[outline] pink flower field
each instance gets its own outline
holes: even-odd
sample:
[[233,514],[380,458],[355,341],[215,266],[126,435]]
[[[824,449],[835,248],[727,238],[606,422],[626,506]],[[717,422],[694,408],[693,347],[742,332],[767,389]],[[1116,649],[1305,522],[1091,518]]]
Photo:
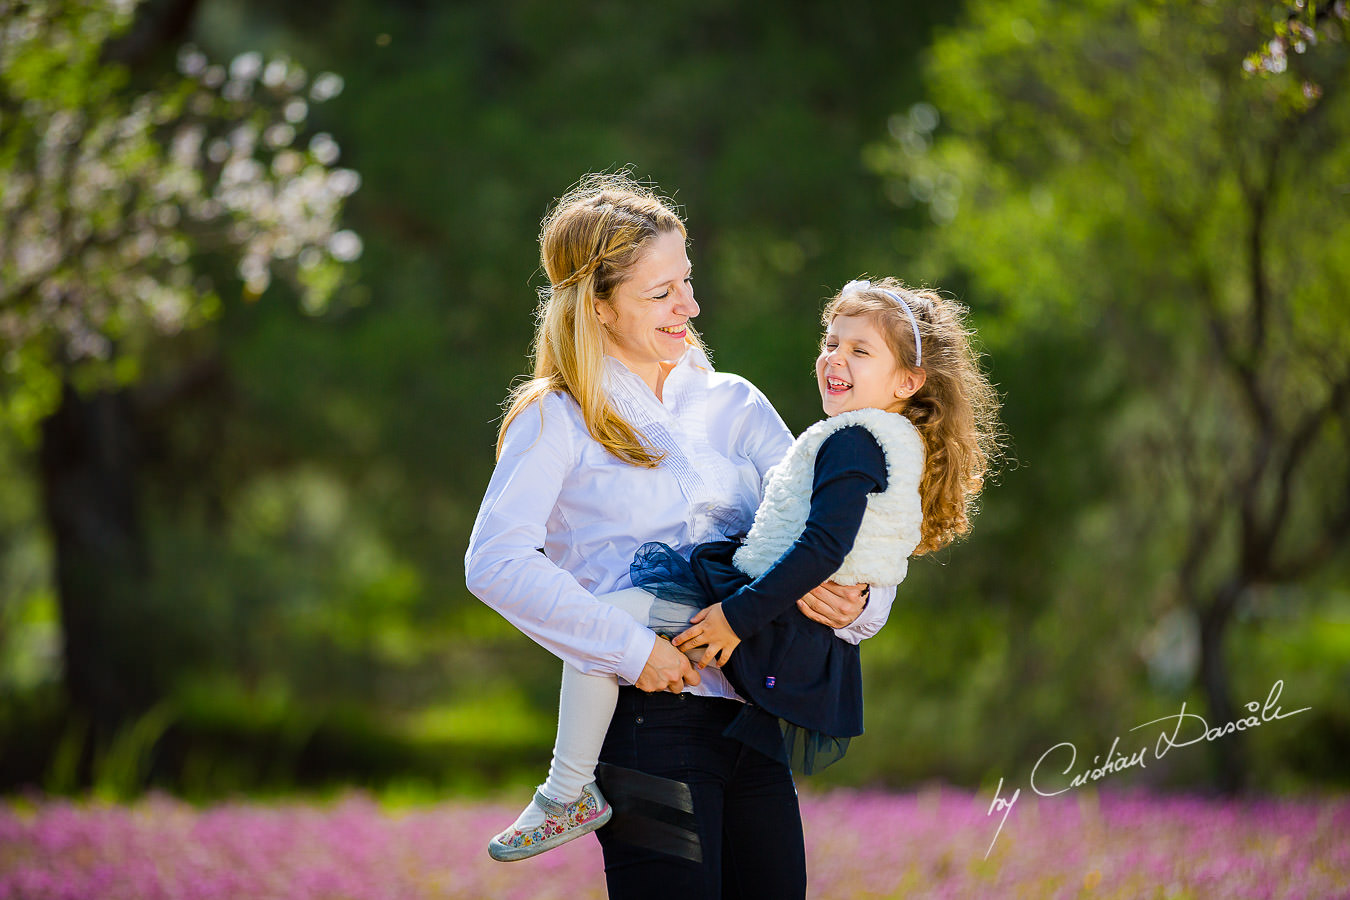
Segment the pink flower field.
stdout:
[[[1023,796],[985,859],[1002,813],[986,815],[991,798],[962,790],[937,788],[906,794],[858,791],[803,794],[813,898],[951,897],[1252,898],[1350,898],[1350,798],[1239,802],[1079,792],[1035,802]],[[331,802],[231,803],[200,809],[161,795],[126,806],[13,798],[0,805],[0,898],[7,900],[233,900],[420,900],[424,898],[603,898],[600,850],[591,836],[531,860],[510,864],[493,863],[484,851],[487,839],[519,810],[508,805],[449,801],[434,806],[388,810],[361,793]]]

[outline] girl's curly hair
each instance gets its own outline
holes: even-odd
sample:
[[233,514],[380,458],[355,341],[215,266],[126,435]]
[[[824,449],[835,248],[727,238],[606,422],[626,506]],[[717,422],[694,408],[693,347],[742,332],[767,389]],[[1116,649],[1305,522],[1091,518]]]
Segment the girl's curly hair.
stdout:
[[[869,316],[878,322],[899,365],[907,369],[920,368],[926,376],[923,384],[899,412],[913,422],[924,441],[926,453],[920,490],[923,512],[921,539],[914,555],[932,553],[968,532],[985,479],[998,456],[1002,437],[999,396],[979,365],[979,357],[973,345],[975,333],[966,326],[967,309],[959,303],[932,290],[913,290],[891,277],[856,286],[852,284],[828,302],[822,317],[826,328],[836,316]],[[884,291],[897,293],[909,306],[919,325],[922,365],[915,367],[914,327],[902,307]]]

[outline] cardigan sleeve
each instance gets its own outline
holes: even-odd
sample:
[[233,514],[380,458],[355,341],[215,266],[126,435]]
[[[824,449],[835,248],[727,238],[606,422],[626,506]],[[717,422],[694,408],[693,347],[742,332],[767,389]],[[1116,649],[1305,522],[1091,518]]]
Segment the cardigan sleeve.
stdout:
[[841,429],[822,442],[816,456],[810,509],[802,534],[767,571],[723,601],[723,611],[737,636],[745,640],[783,612],[794,609],[797,600],[828,579],[838,569],[853,546],[865,512],[867,494],[884,491],[887,483],[885,455],[876,439],[867,428],[855,424]]

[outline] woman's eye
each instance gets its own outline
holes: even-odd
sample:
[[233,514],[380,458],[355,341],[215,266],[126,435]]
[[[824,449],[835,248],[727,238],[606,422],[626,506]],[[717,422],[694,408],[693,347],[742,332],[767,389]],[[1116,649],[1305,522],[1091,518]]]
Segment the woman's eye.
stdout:
[[667,290],[666,292],[659,295],[654,296],[650,299],[656,300],[660,300],[664,299],[668,297],[670,292]]
[[858,355],[865,356],[867,355],[867,351],[860,349],[854,350]]

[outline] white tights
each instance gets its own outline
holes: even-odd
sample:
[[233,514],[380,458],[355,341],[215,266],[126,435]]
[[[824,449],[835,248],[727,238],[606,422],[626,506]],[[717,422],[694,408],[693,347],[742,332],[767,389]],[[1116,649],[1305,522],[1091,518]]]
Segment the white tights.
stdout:
[[[557,733],[548,778],[539,790],[544,794],[567,803],[579,798],[583,788],[594,780],[600,751],[617,702],[618,682],[613,675],[586,675],[569,664],[564,664],[560,695]],[[653,596],[639,587],[598,596],[600,600],[627,612],[643,625],[647,625]]]

